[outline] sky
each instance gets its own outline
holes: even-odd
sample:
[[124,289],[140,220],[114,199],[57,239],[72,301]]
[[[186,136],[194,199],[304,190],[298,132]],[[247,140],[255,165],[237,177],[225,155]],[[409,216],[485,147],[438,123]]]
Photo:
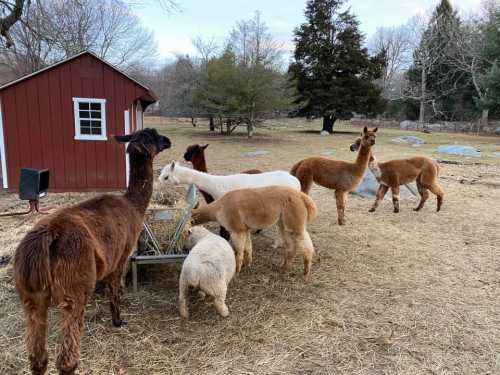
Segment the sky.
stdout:
[[[230,1],[216,0],[176,0],[181,9],[173,14],[167,14],[151,1],[135,10],[145,26],[154,32],[161,60],[173,59],[176,55],[197,54],[191,42],[194,37],[199,35],[205,38],[215,38],[223,42],[236,21],[252,18],[255,11],[260,11],[263,19],[276,39],[282,42],[287,52],[294,50],[292,41],[294,28],[304,22],[304,11],[306,0],[234,0]],[[396,26],[404,23],[415,14],[424,12],[435,7],[439,0],[350,0],[348,3],[353,13],[357,15],[363,32],[368,37],[374,33],[379,26]],[[451,0],[452,5],[462,14],[467,14],[479,9],[482,0]]]

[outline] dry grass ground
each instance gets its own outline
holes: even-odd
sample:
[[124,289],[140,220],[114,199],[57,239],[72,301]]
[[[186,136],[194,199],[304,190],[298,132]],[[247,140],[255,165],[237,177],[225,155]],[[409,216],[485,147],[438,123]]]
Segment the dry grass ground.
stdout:
[[[498,255],[500,239],[500,205],[499,201],[500,159],[493,156],[493,151],[500,151],[499,139],[447,134],[414,134],[427,140],[427,144],[419,148],[390,143],[391,139],[404,133],[397,130],[381,129],[375,150],[380,161],[418,153],[449,160],[462,159],[467,165],[442,164],[441,183],[446,192],[443,212],[435,213],[435,198],[430,199],[421,213],[412,212],[415,201],[402,201],[400,214],[393,214],[390,201],[386,201],[375,214],[367,213],[371,200],[349,196],[346,227],[337,226],[333,192],[315,186],[311,194],[318,204],[319,215],[309,229],[317,251],[311,283],[302,282],[300,259],[296,260],[292,272],[284,276],[276,271],[280,256],[270,248],[275,229],[254,236],[254,264],[234,279],[230,286],[227,300],[231,315],[226,319],[218,317],[213,309],[192,297],[190,322],[181,323],[176,309],[178,267],[151,269],[140,277],[140,291],[135,294],[126,290],[121,310],[129,325],[120,329],[112,328],[106,297],[95,295],[88,304],[83,339],[79,374],[436,374],[500,374],[500,266]],[[358,130],[343,126],[340,133],[327,138],[311,133],[320,124],[288,120],[270,122],[249,142],[243,134],[225,137],[208,133],[205,125],[193,129],[190,124],[149,119],[149,125],[155,125],[172,139],[174,146],[157,161],[158,169],[170,159],[181,160],[185,146],[194,143],[210,143],[207,153],[209,168],[215,173],[223,174],[254,167],[266,170],[289,169],[294,162],[309,155],[330,152],[333,157],[351,160],[356,156],[347,150]],[[28,367],[23,341],[23,317],[11,279],[11,266],[0,268],[0,374],[25,374]],[[12,254],[20,238],[37,218],[1,218],[0,255]],[[452,158],[432,153],[437,145],[456,142],[478,146],[485,155],[481,158]],[[50,372],[54,373],[57,312],[52,312],[49,342]],[[65,205],[83,198],[81,194],[52,195],[42,203],[46,206]],[[16,195],[1,195],[0,210],[16,208]],[[242,156],[243,151],[264,150],[270,153],[253,158]]]

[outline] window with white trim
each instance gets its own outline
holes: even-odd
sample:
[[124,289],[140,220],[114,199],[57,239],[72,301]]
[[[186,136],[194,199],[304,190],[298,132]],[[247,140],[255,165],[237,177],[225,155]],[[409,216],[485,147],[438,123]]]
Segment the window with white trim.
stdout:
[[75,128],[75,140],[107,140],[106,125],[106,116],[105,109],[106,99],[84,98],[73,98],[74,106]]

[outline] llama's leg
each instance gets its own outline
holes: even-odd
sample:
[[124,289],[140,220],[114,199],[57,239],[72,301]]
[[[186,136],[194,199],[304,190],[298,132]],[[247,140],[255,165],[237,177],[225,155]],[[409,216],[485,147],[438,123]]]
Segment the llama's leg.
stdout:
[[376,194],[376,199],[373,205],[370,209],[369,212],[375,212],[375,211],[378,207],[380,203],[384,198],[389,188],[387,185],[381,184],[380,183],[378,190]]
[[219,284],[218,282],[218,288],[217,293],[213,296],[214,298],[213,300],[214,306],[217,312],[223,317],[227,317],[229,314],[229,310],[225,302],[227,290],[227,285],[222,280]]
[[223,238],[228,241],[230,240],[230,232],[226,230],[223,226],[220,226],[220,228],[219,235]]
[[281,272],[285,272],[289,270],[292,262],[296,254],[297,248],[297,239],[295,235],[289,232],[285,231],[283,239],[284,246],[283,251],[283,262],[281,268]]
[[275,239],[272,246],[273,249],[277,249],[283,246],[284,245],[285,231],[283,223],[281,219],[279,219],[278,224],[279,232],[279,236],[276,238]]
[[[184,319],[188,319],[189,317],[189,310],[187,304],[188,294],[189,290],[189,286],[187,282],[181,274],[181,277],[179,283],[179,312],[180,316]],[[203,292],[203,299],[206,296],[204,292],[200,291],[202,294]]]
[[247,236],[246,232],[232,232],[231,235],[231,242],[232,242],[236,257],[236,271],[237,273],[241,272],[241,269],[243,264],[243,260]]
[[25,316],[27,326],[26,335],[26,343],[32,374],[37,375],[42,375],[46,372],[48,361],[48,355],[46,349],[47,315],[48,310],[50,303],[50,297],[48,293],[43,295],[39,294],[26,298],[22,297]]
[[300,181],[301,187],[301,191],[305,193],[305,194],[309,194],[309,192],[312,186],[313,181],[313,177],[311,173],[310,173],[308,169],[302,170],[301,171],[299,167],[299,170],[296,175],[296,178]]
[[247,267],[251,265],[253,258],[253,254],[252,241],[250,233],[250,231],[247,232],[247,233],[245,245],[244,256],[244,263]]
[[392,196],[394,208],[394,213],[398,213],[400,208],[400,187],[398,186],[393,186],[395,187],[391,187]]
[[110,299],[110,309],[112,317],[113,326],[118,327],[127,324],[126,321],[123,321],[120,316],[120,284],[122,271],[122,267],[118,267],[117,271],[114,272],[105,279],[104,281],[107,287],[109,299]]
[[308,232],[304,230],[304,237],[301,244],[301,249],[303,253],[304,267],[304,280],[307,281],[310,279],[312,265],[312,261],[314,253],[314,247],[312,241]]
[[443,201],[444,197],[444,193],[440,185],[439,185],[435,180],[429,188],[430,191],[437,196],[437,212],[439,212],[441,208]]
[[80,340],[84,317],[84,311],[88,296],[87,292],[77,295],[65,295],[58,306],[61,312],[62,317],[61,324],[61,338],[59,352],[56,361],[56,365],[61,375],[70,375],[74,374],[78,364],[80,352]]
[[344,211],[345,211],[346,196],[346,192],[338,190],[335,191],[336,202],[338,217],[338,224],[341,225],[345,225],[345,215]]
[[425,203],[429,196],[429,192],[427,188],[426,188],[420,183],[418,179],[417,179],[416,183],[418,191],[421,197],[421,199],[417,207],[413,209],[415,210],[413,211],[418,211],[422,209]]

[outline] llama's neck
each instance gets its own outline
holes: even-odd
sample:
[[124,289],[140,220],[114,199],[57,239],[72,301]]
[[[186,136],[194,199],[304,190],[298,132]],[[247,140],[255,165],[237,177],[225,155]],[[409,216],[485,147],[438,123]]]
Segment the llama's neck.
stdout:
[[192,159],[192,164],[194,169],[198,171],[205,172],[205,173],[208,172],[205,158],[204,153],[203,153],[195,155]]
[[369,160],[368,167],[373,174],[377,180],[380,180],[382,173],[378,163],[374,155],[372,154],[371,153]]
[[214,197],[214,181],[213,177],[206,173],[191,169],[180,166],[176,166],[176,175],[178,179],[181,184],[193,184],[197,186],[201,190],[205,191]]
[[363,174],[367,167],[370,159],[371,153],[371,146],[363,145],[361,145],[355,162],[357,168],[360,173]]
[[193,225],[198,225],[213,221],[216,221],[215,212],[217,207],[216,204],[218,202],[214,202],[210,204],[197,209],[194,209],[192,213],[192,221]]
[[141,214],[145,213],[151,197],[153,189],[153,163],[152,158],[140,155],[130,155],[130,161],[129,184],[125,196],[138,210]]

